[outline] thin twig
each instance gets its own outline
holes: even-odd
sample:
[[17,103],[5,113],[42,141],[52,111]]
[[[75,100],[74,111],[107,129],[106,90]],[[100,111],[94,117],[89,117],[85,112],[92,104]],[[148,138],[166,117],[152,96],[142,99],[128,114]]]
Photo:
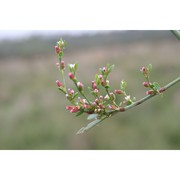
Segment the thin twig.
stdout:
[[180,40],[180,31],[178,30],[171,30],[171,31],[176,37],[176,38]]
[[110,117],[118,113],[118,112],[122,112],[127,111],[127,110],[135,107],[139,105],[153,97],[159,94],[160,93],[162,93],[179,82],[180,82],[180,77],[178,77],[178,78],[174,80],[168,84],[163,87],[162,86],[159,90],[159,93],[154,93],[154,94],[146,96],[143,98],[137,101],[132,104],[125,107],[121,107],[117,110],[112,111],[107,114],[107,116],[106,116],[101,119],[97,119],[89,124],[85,127],[81,128],[77,133],[77,134],[81,134],[87,131],[95,126],[99,124],[109,117]]

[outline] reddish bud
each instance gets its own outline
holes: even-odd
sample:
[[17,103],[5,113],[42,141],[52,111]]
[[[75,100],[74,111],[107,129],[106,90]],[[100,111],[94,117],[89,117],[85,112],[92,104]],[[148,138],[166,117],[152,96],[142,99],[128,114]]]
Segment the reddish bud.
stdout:
[[142,67],[140,70],[143,74],[147,74],[148,71],[146,67]]
[[151,85],[147,82],[143,82],[143,86],[145,87],[149,87]]
[[82,91],[83,89],[83,84],[80,82],[77,83],[77,84],[79,91]]
[[95,99],[95,102],[98,103],[100,101],[97,99]]
[[101,80],[101,84],[102,86],[106,86],[106,82],[103,81],[105,80]]
[[71,113],[75,113],[79,111],[79,107],[77,106],[66,106],[66,109],[70,111]]
[[98,97],[102,100],[103,100],[103,96]]
[[109,105],[108,108],[111,110],[116,110],[117,108],[117,107],[113,105]]
[[150,90],[146,92],[147,95],[151,95],[155,93],[155,91],[154,90]]
[[69,74],[68,75],[71,80],[73,80],[75,77],[73,73],[69,72]]
[[92,82],[92,86],[93,90],[97,89],[97,86],[95,82],[93,80]]
[[62,87],[64,85],[58,80],[56,80],[56,83],[58,87]]
[[117,94],[123,94],[123,91],[121,90],[114,90],[114,93]]
[[100,75],[98,77],[101,81],[103,77],[104,76]]
[[65,67],[65,62],[63,61],[61,61],[61,68],[64,69]]
[[68,89],[68,94],[73,95],[74,94],[74,90],[70,89]]
[[103,67],[103,71],[106,72],[106,67]]
[[101,109],[105,109],[105,106],[101,104],[99,104],[99,106]]
[[58,46],[55,46],[56,53],[58,54],[62,51],[61,50]]
[[96,94],[99,92],[98,89],[95,89],[94,92]]

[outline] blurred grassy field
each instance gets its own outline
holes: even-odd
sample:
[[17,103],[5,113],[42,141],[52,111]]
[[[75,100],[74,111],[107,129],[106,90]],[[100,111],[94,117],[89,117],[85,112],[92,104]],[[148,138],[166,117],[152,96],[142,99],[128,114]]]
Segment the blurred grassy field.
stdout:
[[[59,38],[55,37],[42,38],[38,37],[34,37],[18,41],[6,41],[0,42],[0,149],[96,149],[180,149],[180,85],[178,84],[167,91],[163,97],[156,97],[140,106],[130,110],[125,113],[120,113],[85,134],[78,136],[74,134],[83,126],[87,124],[86,116],[84,115],[78,118],[64,109],[67,104],[64,96],[57,90],[55,80],[61,78],[55,65],[57,61],[53,46]],[[143,80],[139,68],[152,62],[154,70],[151,78],[163,85],[164,85],[179,76],[180,68],[180,43],[169,31],[130,31],[121,33],[117,31],[107,34],[99,34],[91,36],[85,35],[81,37],[73,37],[65,35],[63,38],[68,40],[69,46],[65,51],[64,59],[66,64],[77,62],[79,63],[78,78],[85,84],[89,85],[98,69],[108,63],[116,65],[114,72],[110,75],[110,80],[112,87],[117,88],[122,78],[128,82],[128,92],[138,99],[145,95],[145,90],[142,85]],[[73,85],[68,80],[68,87]]]

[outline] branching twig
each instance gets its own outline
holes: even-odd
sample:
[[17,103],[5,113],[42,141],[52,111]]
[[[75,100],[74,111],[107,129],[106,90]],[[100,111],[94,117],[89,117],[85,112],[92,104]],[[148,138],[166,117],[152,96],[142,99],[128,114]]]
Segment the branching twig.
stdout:
[[176,38],[180,40],[180,31],[178,30],[171,30],[171,31],[176,37]]
[[[168,84],[163,87],[156,82],[152,82],[150,79],[150,74],[152,70],[152,65],[150,64],[146,67],[142,67],[140,70],[146,81],[142,83],[145,88],[150,88],[146,92],[147,96],[135,102],[135,98],[131,99],[131,96],[126,94],[126,89],[127,85],[126,81],[122,80],[119,88],[113,91],[111,90],[109,80],[106,79],[110,73],[113,69],[115,65],[110,65],[108,64],[102,68],[99,69],[99,74],[95,74],[95,80],[92,81],[92,87],[87,87],[95,99],[92,101],[88,99],[84,92],[84,87],[83,83],[79,82],[75,75],[77,70],[78,64],[69,64],[68,66],[70,71],[68,74],[69,78],[73,81],[78,91],[77,93],[72,89],[69,88],[67,89],[64,75],[65,65],[64,61],[62,59],[64,53],[63,51],[65,48],[67,43],[61,39],[60,40],[55,47],[56,52],[59,56],[59,62],[57,65],[62,75],[63,83],[58,80],[56,82],[59,90],[65,94],[67,99],[69,100],[72,105],[70,106],[66,106],[66,109],[75,114],[79,116],[84,113],[88,114],[88,120],[93,120],[86,127],[82,127],[76,134],[81,134],[87,131],[100,123],[106,119],[120,112],[124,112],[139,105],[153,97],[157,95],[161,94],[169,88],[176,84],[180,81],[180,76]],[[170,31],[175,35],[178,40],[180,40],[180,31],[176,30]],[[105,88],[107,94],[103,95],[99,88]],[[122,100],[122,97],[118,103],[118,96],[124,96]]]
[[[124,107],[122,107],[118,110],[117,110],[110,112],[109,113],[107,116],[100,120],[97,119],[89,124],[88,125],[88,126],[81,128],[77,133],[77,134],[81,134],[89,130],[95,126],[99,124],[103,121],[109,117],[110,117],[118,113],[118,112],[122,112],[127,111],[127,110],[135,107],[150,99],[155,96],[159,94],[158,93],[154,93],[156,94],[153,94],[146,96],[143,98],[135,102],[128,106]],[[165,91],[179,82],[180,82],[180,77],[178,77],[178,78],[174,80],[160,89],[159,92],[160,93],[164,92]]]

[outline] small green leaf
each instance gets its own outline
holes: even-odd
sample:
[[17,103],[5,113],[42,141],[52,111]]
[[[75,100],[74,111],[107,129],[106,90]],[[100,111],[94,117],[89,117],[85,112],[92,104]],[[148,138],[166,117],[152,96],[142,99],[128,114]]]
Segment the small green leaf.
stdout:
[[58,87],[59,90],[65,94],[66,94],[66,90],[65,89],[60,87],[59,89]]
[[98,115],[96,114],[91,114],[87,117],[87,121],[88,120],[96,119]]
[[105,73],[104,72],[102,68],[99,68],[99,72],[104,76]]
[[77,91],[73,96],[73,99],[75,99],[79,94]]
[[152,70],[152,64],[149,64],[147,67],[148,71],[151,72]]
[[127,84],[123,79],[121,82],[121,89],[124,90],[126,89],[127,85]]
[[154,82],[153,85],[154,86],[153,89],[157,91],[158,90],[162,87],[156,82]]
[[114,70],[115,65],[111,65],[108,70],[110,72],[112,72],[113,68]]
[[97,73],[95,76],[95,82],[98,86],[100,83],[99,75]]
[[74,76],[76,72],[78,67],[78,64],[75,64],[74,69]]
[[75,134],[82,134],[87,131],[101,122],[102,121],[98,119],[90,123],[85,127],[83,127]]
[[83,108],[82,110],[81,108],[80,111],[76,113],[76,115],[77,117],[83,114],[84,112]]

